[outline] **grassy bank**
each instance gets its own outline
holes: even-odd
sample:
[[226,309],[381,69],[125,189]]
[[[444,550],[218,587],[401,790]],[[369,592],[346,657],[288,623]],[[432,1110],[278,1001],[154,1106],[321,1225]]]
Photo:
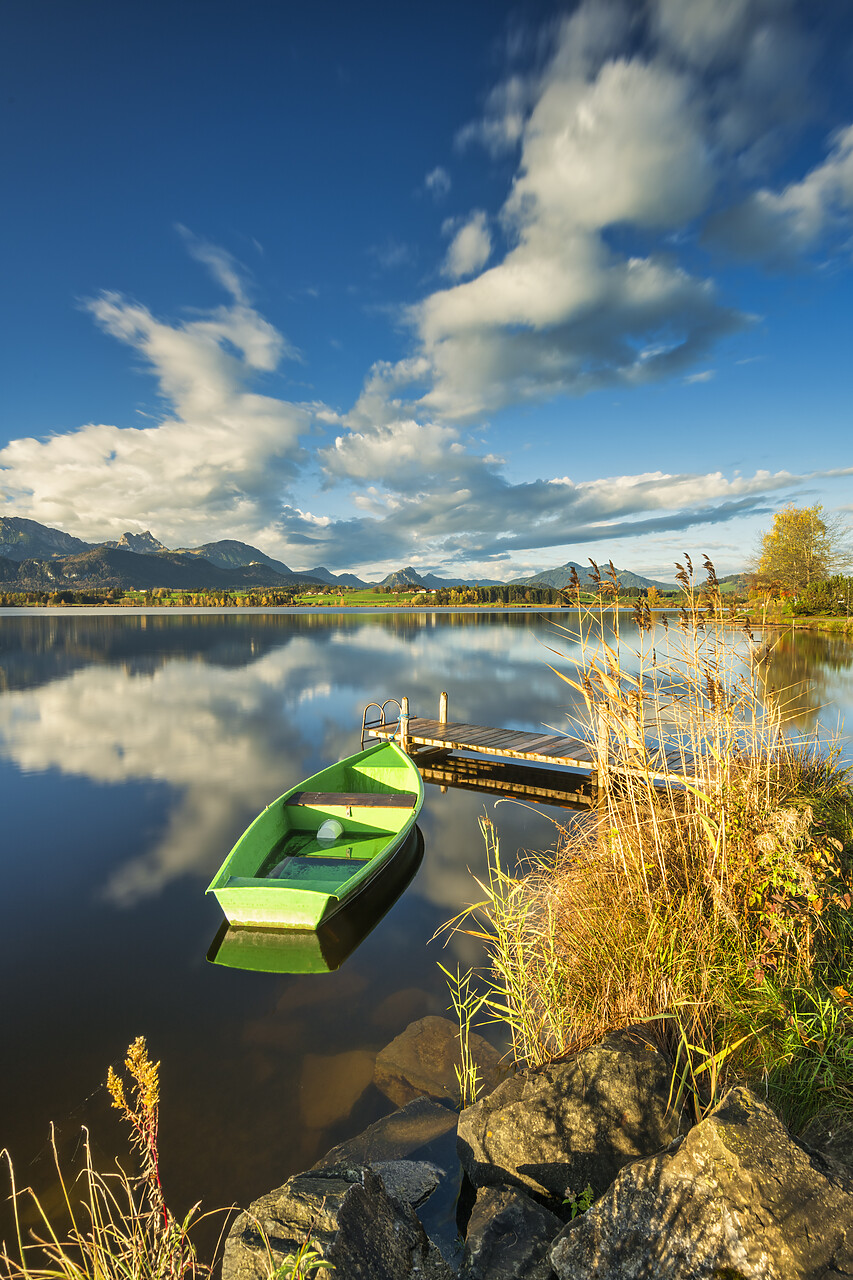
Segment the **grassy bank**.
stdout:
[[555,670],[571,686],[583,732],[592,744],[601,785],[599,811],[576,817],[562,830],[556,856],[532,858],[524,876],[510,877],[502,868],[495,830],[486,823],[491,869],[482,902],[454,925],[484,937],[491,960],[489,1003],[492,1014],[510,1025],[516,1061],[534,1066],[584,1047],[616,1028],[644,1022],[662,1039],[677,1062],[678,1083],[691,1091],[699,1113],[733,1079],[747,1080],[764,1090],[795,1131],[815,1112],[828,1109],[853,1114],[853,796],[836,747],[790,735],[767,685],[767,669],[725,624],[711,564],[700,596],[689,562],[680,572],[685,600],[678,627],[638,611],[642,644],[626,649],[613,620],[582,613],[578,666],[570,675],[555,660]]

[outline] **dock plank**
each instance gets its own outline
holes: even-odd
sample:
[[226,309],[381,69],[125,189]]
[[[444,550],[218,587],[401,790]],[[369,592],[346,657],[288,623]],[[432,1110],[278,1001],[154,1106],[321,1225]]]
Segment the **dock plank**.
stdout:
[[[409,716],[406,741],[413,747],[435,748],[445,751],[466,751],[481,755],[497,756],[508,760],[561,766],[582,770],[588,774],[596,767],[592,744],[576,736],[508,729],[460,722],[442,722],[434,719]],[[616,771],[631,774],[643,772],[651,765],[650,776],[656,781],[693,782],[696,765],[691,753],[671,747],[658,753],[657,765],[653,760],[634,769],[622,759],[614,756],[608,766]],[[383,726],[371,726],[371,736],[382,739],[395,738],[399,732],[399,722],[392,722]]]

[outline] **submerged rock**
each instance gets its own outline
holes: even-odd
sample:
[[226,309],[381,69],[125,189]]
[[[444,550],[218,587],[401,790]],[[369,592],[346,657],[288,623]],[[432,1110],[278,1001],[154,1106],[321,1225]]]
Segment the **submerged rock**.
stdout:
[[551,1280],[553,1273],[549,1257],[551,1243],[562,1227],[562,1221],[518,1188],[502,1187],[480,1188],[469,1222],[460,1280]]
[[[456,1024],[445,1018],[430,1015],[412,1023],[377,1055],[374,1078],[377,1087],[398,1107],[420,1095],[456,1102],[460,1093],[455,1070],[460,1061],[459,1030]],[[486,1091],[493,1088],[499,1079],[499,1056],[496,1050],[475,1032],[470,1034],[470,1046]]]
[[525,1071],[499,1085],[492,1094],[461,1113],[458,1129],[458,1149],[463,1166],[475,1186],[510,1184],[526,1187],[559,1207],[569,1191],[579,1195],[589,1183],[600,1196],[626,1163],[666,1148],[679,1133],[679,1120],[669,1107],[672,1064],[631,1030],[612,1034],[605,1041],[567,1060],[538,1070]]
[[842,1167],[793,1141],[771,1109],[744,1088],[736,1088],[671,1151],[624,1167],[607,1193],[588,1212],[567,1226],[551,1248],[551,1262],[560,1280],[705,1280],[824,1280],[853,1274],[853,1179]]
[[225,1244],[221,1280],[267,1280],[290,1254],[295,1254],[308,1234],[318,1255],[332,1264],[340,1280],[452,1280],[452,1273],[434,1244],[430,1241],[410,1204],[389,1194],[381,1177],[368,1166],[338,1166],[296,1175],[282,1187],[260,1198],[235,1220]]
[[374,1069],[374,1054],[364,1049],[355,1049],[332,1055],[307,1054],[304,1060],[300,1092],[301,1117],[306,1127],[314,1129],[324,1129],[350,1115],[356,1103],[371,1083]]

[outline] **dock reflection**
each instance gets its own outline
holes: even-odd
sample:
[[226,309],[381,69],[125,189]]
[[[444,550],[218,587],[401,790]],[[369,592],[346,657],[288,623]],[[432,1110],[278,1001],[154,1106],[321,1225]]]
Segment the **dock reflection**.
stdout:
[[576,810],[588,810],[595,805],[594,787],[589,775],[566,769],[542,768],[527,764],[519,765],[424,750],[414,755],[425,783],[447,788],[476,791],[487,795]]
[[306,974],[331,972],[339,968],[379,923],[408,887],[420,867],[424,851],[424,840],[419,828],[415,827],[408,841],[390,863],[356,899],[315,931],[229,926],[227,920],[221,925],[207,953],[209,963],[246,970],[282,974]]

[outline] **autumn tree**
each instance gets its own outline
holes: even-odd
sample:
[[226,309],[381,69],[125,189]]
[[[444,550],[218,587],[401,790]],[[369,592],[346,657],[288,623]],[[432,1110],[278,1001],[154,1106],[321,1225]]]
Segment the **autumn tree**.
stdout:
[[775,514],[772,528],[761,537],[756,574],[760,586],[777,587],[787,591],[797,591],[828,576],[849,563],[850,557],[847,541],[848,530],[840,521],[824,512],[822,504],[801,508],[790,505]]

